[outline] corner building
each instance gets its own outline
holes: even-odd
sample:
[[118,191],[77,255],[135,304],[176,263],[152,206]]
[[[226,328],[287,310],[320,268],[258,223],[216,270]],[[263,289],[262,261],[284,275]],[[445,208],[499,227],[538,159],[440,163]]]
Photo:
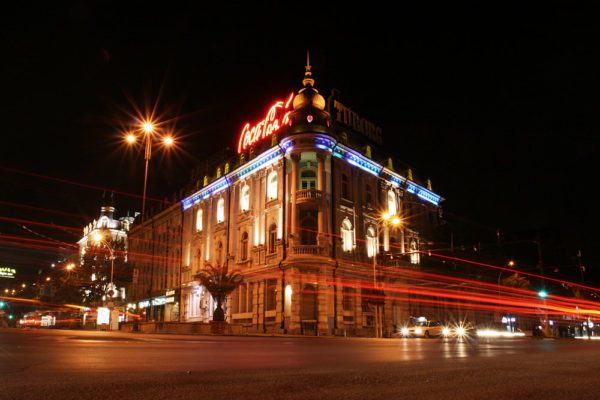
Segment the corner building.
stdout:
[[[226,315],[229,322],[242,325],[247,332],[269,332],[314,335],[374,335],[374,302],[383,305],[383,331],[389,333],[410,316],[409,298],[393,288],[402,280],[393,276],[393,268],[419,269],[420,227],[436,223],[441,197],[393,170],[390,160],[387,167],[371,159],[371,148],[382,138],[379,130],[330,97],[329,108],[336,107],[337,115],[333,118],[322,95],[317,90],[308,64],[301,90],[287,100],[276,103],[263,121],[252,127],[246,126],[239,141],[237,167],[230,169],[231,164],[225,163],[213,181],[183,200],[181,289],[182,321],[209,322],[213,309],[211,298],[195,277],[208,264],[227,264],[230,270],[239,271],[244,277],[244,282],[229,298],[226,305]],[[381,219],[384,212],[403,221],[397,227]],[[362,131],[362,136],[351,130],[352,126]]]

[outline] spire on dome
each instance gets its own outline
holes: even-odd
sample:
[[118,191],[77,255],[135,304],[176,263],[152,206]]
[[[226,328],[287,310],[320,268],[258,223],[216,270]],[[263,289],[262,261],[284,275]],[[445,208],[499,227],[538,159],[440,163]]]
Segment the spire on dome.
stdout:
[[309,55],[309,51],[307,49],[307,63],[305,67],[305,76],[302,82],[305,87],[308,86],[314,87],[314,80],[312,77],[310,61]]

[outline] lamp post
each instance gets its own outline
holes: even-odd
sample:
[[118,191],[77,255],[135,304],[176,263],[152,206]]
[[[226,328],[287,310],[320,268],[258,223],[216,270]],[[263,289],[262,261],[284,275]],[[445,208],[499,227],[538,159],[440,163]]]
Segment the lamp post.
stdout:
[[[372,261],[373,259],[373,281],[374,293],[377,287],[377,255],[379,248],[378,242],[379,238],[379,230],[380,226],[390,224],[393,226],[398,226],[401,222],[400,218],[393,216],[388,213],[384,213],[379,221],[377,221],[375,225],[376,229],[376,235],[373,248]],[[375,336],[379,338],[383,336],[383,331],[382,327],[383,323],[383,316],[381,315],[382,309],[381,311],[378,303],[375,306]]]
[[[144,176],[144,182],[142,202],[142,220],[145,218],[145,210],[147,186],[149,163],[152,153],[152,143],[157,129],[155,123],[149,120],[142,123],[141,128],[143,135],[142,141],[144,148],[145,171]],[[174,139],[169,136],[163,136],[162,139],[163,144],[168,147],[174,144]],[[137,139],[134,134],[130,134],[125,138],[129,144],[134,144]]]

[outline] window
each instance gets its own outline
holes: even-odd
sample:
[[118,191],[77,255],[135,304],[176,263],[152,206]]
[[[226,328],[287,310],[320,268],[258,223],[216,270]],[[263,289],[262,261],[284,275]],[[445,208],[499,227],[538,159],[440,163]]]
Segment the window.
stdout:
[[397,214],[397,205],[395,193],[393,190],[389,190],[388,193],[387,197],[388,201],[388,213],[393,216]]
[[366,184],[365,187],[365,203],[368,205],[372,205],[372,201],[371,186],[368,184]]
[[367,255],[369,257],[373,257],[376,253],[376,238],[375,231],[372,226],[367,229],[366,245]]
[[271,254],[275,253],[276,251],[277,227],[275,224],[272,224],[269,229],[268,236],[268,252]]
[[202,231],[203,227],[203,211],[204,210],[200,209],[197,211],[196,220],[196,231],[198,232]]
[[316,189],[317,184],[316,173],[314,170],[306,169],[301,172],[301,189]]
[[199,248],[196,252],[195,261],[196,271],[200,271],[201,269],[202,262],[201,255],[202,257],[201,251]]
[[343,310],[346,311],[352,311],[354,307],[354,299],[356,295],[355,294],[354,289],[346,287],[343,287],[342,292],[342,296]]
[[352,225],[348,218],[345,218],[342,224],[341,230],[342,244],[343,251],[347,252],[352,251],[353,247],[353,232]]
[[277,172],[273,171],[275,172],[271,172],[268,176],[267,183],[267,195],[269,200],[277,199],[278,195],[277,190],[278,192]]
[[249,210],[250,196],[250,190],[249,186],[245,185],[242,189],[241,193],[240,202],[240,207],[242,212],[248,211]]
[[266,281],[267,288],[266,286],[266,310],[274,310],[276,309],[277,299],[276,295],[277,293],[277,280],[271,279],[270,279]]
[[410,243],[410,262],[413,264],[419,264],[420,258],[419,256],[417,243],[413,238]]
[[225,218],[224,217],[225,210],[224,209],[224,198],[223,200],[222,198],[218,200],[217,205],[217,211],[216,215],[217,223],[219,223],[223,222]]
[[215,262],[218,265],[223,265],[222,259],[223,251],[223,246],[222,242],[218,242],[217,246]]
[[247,232],[244,232],[241,237],[241,243],[240,257],[242,261],[247,260],[248,258],[248,245],[249,241]]
[[341,193],[342,198],[349,199],[349,184],[347,175],[343,174],[342,174]]
[[316,212],[306,211],[301,212],[301,224],[300,235],[301,245],[317,245],[317,239],[318,223],[315,217]]

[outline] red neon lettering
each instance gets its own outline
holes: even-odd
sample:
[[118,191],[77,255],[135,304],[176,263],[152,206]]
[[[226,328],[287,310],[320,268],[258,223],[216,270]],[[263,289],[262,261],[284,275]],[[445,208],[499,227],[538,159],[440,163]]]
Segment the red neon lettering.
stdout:
[[238,153],[241,153],[259,141],[264,139],[270,136],[279,130],[283,126],[287,125],[290,111],[287,111],[279,120],[278,116],[282,111],[290,109],[289,108],[294,95],[293,92],[286,102],[281,101],[277,101],[268,111],[265,118],[254,126],[251,126],[250,123],[246,123],[243,128],[238,143]]

